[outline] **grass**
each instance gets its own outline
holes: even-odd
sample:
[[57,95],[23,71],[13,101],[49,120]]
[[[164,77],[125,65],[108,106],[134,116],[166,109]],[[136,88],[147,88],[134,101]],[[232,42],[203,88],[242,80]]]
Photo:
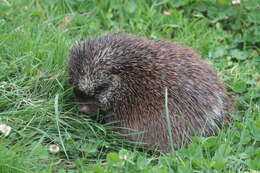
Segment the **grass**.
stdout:
[[[169,1],[134,1],[54,0],[1,0],[0,5],[0,124],[7,124],[13,129],[7,137],[0,135],[0,172],[99,172],[241,172],[253,172],[260,169],[260,66],[259,47],[255,46],[249,48],[245,46],[236,50],[230,51],[235,44],[236,37],[232,31],[225,30],[218,24],[213,24],[206,18],[185,15],[182,9],[174,8]],[[68,84],[67,64],[70,46],[78,39],[91,37],[105,33],[110,31],[115,32],[122,31],[153,39],[164,39],[177,41],[192,47],[202,54],[203,58],[211,62],[217,70],[220,77],[233,97],[238,110],[232,114],[233,123],[224,129],[216,136],[206,138],[194,137],[194,142],[188,146],[172,153],[152,155],[146,152],[138,151],[125,143],[116,139],[110,130],[108,125],[100,123],[94,118],[82,114],[77,111],[72,99],[72,91]],[[60,152],[56,153],[49,152],[48,147],[52,144],[60,146]],[[244,58],[244,52],[248,53],[248,57]]]

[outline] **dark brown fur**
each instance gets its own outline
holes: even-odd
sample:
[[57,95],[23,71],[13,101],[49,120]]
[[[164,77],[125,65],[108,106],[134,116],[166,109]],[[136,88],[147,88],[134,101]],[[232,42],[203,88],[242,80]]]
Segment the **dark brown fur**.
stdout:
[[[227,122],[227,111],[232,108],[232,104],[217,76],[209,64],[200,59],[199,55],[190,48],[182,46],[176,43],[165,41],[154,41],[129,35],[114,34],[110,34],[89,40],[83,43],[78,43],[72,48],[69,66],[69,71],[71,79],[71,84],[76,87],[75,95],[81,102],[79,109],[87,113],[95,112],[98,108],[107,113],[113,115],[106,121],[118,121],[117,126],[131,129],[144,134],[126,136],[130,140],[143,142],[151,146],[156,146],[162,149],[166,150],[169,142],[165,112],[165,88],[168,87],[168,104],[171,122],[174,143],[177,148],[191,140],[191,136],[198,135],[207,136],[214,135],[222,124]],[[123,130],[118,127],[118,131],[122,133],[128,133],[132,130]]]

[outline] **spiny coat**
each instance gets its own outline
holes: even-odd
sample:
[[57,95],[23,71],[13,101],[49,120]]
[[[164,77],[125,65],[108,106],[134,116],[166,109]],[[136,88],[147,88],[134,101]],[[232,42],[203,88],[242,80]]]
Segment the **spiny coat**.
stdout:
[[108,122],[117,121],[116,126],[124,128],[116,128],[114,129],[124,134],[132,132],[142,132],[141,134],[127,135],[126,138],[135,141],[143,142],[151,146],[156,146],[163,150],[168,150],[169,138],[165,113],[165,88],[168,88],[168,106],[172,128],[171,128],[175,147],[178,148],[190,141],[191,136],[198,135],[207,136],[214,135],[222,124],[226,123],[228,120],[227,112],[232,108],[232,104],[216,74],[209,64],[202,60],[198,54],[190,48],[182,46],[176,43],[167,41],[149,40],[126,34],[109,34],[75,44],[71,51],[69,66],[70,81],[75,87],[75,95],[80,102],[79,107],[80,110],[87,113],[92,113],[99,109],[111,115],[107,120]]

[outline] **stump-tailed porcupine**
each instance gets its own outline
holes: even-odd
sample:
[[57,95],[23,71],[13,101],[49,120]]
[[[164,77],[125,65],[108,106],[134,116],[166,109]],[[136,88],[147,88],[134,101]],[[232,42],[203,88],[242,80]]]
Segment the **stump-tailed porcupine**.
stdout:
[[169,138],[165,113],[165,89],[167,86],[168,92],[168,107],[172,128],[171,128],[175,147],[177,148],[191,140],[191,136],[198,135],[207,136],[214,135],[221,125],[228,121],[227,111],[232,108],[232,104],[216,74],[209,64],[202,60],[197,53],[190,48],[182,46],[176,43],[168,41],[150,40],[125,34],[109,34],[75,44],[71,51],[69,65],[70,83],[75,86],[75,95],[79,102],[78,108],[85,113],[94,113],[99,109],[105,113],[112,115],[106,121],[116,121],[116,126],[124,128],[116,128],[116,130],[124,134],[131,133],[134,131],[142,133],[125,136],[128,140],[144,142],[150,146],[156,146],[164,150],[167,149]]

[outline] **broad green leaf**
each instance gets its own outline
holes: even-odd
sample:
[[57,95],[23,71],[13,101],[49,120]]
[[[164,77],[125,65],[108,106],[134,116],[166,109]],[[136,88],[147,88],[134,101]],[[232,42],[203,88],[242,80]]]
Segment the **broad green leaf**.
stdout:
[[239,49],[234,49],[230,51],[231,56],[236,59],[243,60],[247,58],[249,57],[247,56],[249,56],[247,52],[240,51]]
[[233,86],[233,90],[236,92],[241,93],[245,91],[246,91],[247,87],[246,85],[247,85],[245,81],[240,80],[235,82],[234,82]]

